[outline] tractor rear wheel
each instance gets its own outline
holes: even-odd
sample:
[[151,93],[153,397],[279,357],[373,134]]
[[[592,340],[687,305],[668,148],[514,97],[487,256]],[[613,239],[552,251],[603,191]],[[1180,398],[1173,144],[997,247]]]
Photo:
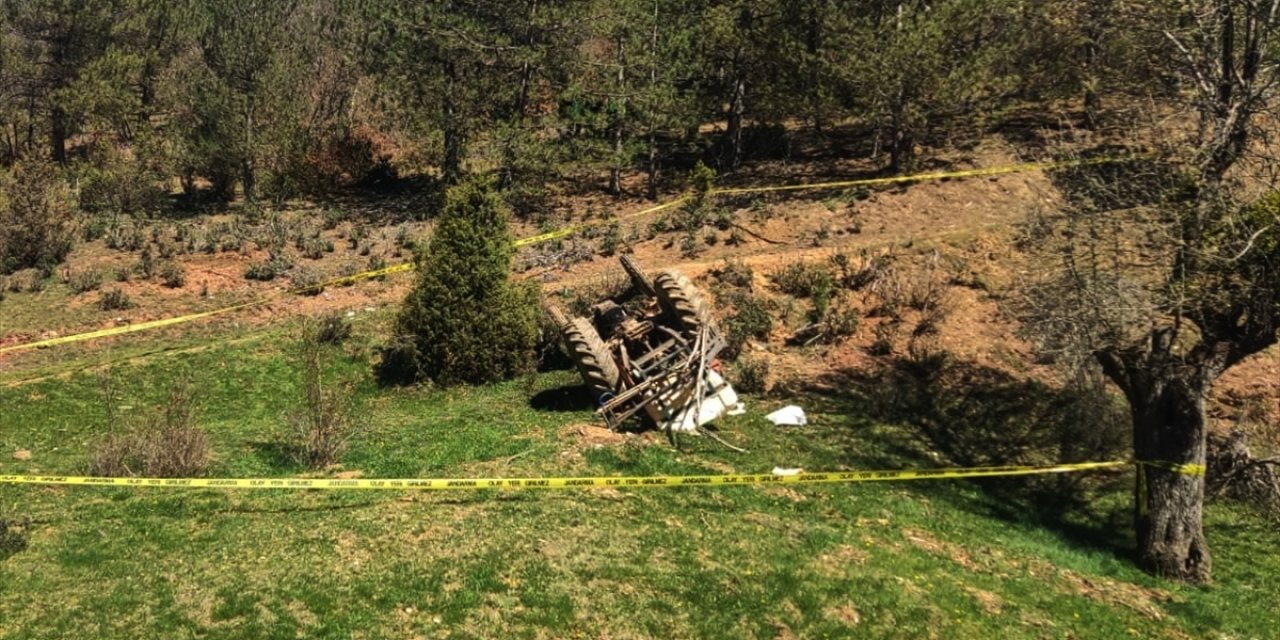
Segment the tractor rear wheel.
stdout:
[[711,323],[711,315],[709,307],[696,287],[694,287],[687,277],[677,271],[669,270],[661,273],[654,279],[654,286],[660,306],[664,312],[684,335],[690,337],[698,335],[703,327]]
[[600,400],[605,394],[614,392],[617,386],[619,374],[615,361],[593,325],[585,318],[575,318],[560,326],[563,342],[595,401],[600,405]]

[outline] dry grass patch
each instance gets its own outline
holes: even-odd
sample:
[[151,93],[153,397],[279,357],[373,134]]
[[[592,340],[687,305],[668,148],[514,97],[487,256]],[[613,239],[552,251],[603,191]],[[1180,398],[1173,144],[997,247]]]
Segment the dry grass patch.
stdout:
[[855,607],[849,603],[845,603],[838,606],[830,607],[824,610],[824,614],[829,618],[838,622],[848,627],[853,627],[861,624],[861,616]]
[[961,546],[939,540],[923,530],[917,529],[905,529],[903,533],[904,538],[915,546],[936,556],[948,557],[957,564],[970,571],[980,571],[981,569],[971,558],[968,552]]
[[1159,603],[1174,602],[1174,597],[1168,592],[1160,589],[1148,588],[1130,583],[1118,582],[1105,578],[1087,578],[1069,570],[1063,569],[1058,571],[1059,577],[1071,590],[1092,600],[1108,604],[1124,606],[1131,609],[1152,620],[1163,620],[1167,615]]
[[989,591],[968,586],[964,586],[964,590],[972,596],[986,613],[993,615],[999,615],[1003,613],[1004,599],[998,595]]

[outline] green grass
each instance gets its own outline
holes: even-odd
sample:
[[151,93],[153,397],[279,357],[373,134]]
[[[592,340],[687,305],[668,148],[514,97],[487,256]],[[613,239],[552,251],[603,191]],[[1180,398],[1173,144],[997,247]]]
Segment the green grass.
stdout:
[[[1229,505],[1211,505],[1206,522],[1215,559],[1215,584],[1198,588],[1164,582],[1136,570],[1127,558],[1127,474],[1099,475],[1092,507],[1049,522],[1027,507],[1035,480],[822,486],[445,493],[261,492],[0,486],[0,516],[28,521],[29,548],[0,558],[0,638],[115,637],[287,638],[506,637],[1274,638],[1280,625],[1274,595],[1280,592],[1280,535],[1253,514]],[[910,430],[862,418],[857,405],[818,397],[749,399],[750,413],[723,421],[725,437],[752,450],[738,455],[703,439],[683,439],[683,451],[642,437],[598,448],[584,445],[564,425],[591,421],[591,412],[572,400],[573,372],[555,372],[482,389],[378,389],[370,381],[367,357],[375,340],[370,325],[362,325],[329,374],[358,380],[358,407],[367,424],[347,454],[344,467],[368,477],[766,472],[775,466],[827,469],[932,465]],[[290,341],[294,328],[286,325],[257,338],[135,361],[112,370],[127,415],[160,403],[169,379],[189,374],[200,389],[199,422],[210,432],[218,456],[212,476],[287,476],[303,473],[281,449],[284,416],[299,394]],[[104,430],[96,373],[85,372],[0,390],[0,473],[84,473],[90,448]],[[762,414],[793,400],[811,409],[812,427],[779,431]],[[8,455],[15,448],[30,449],[33,459],[19,463]]]

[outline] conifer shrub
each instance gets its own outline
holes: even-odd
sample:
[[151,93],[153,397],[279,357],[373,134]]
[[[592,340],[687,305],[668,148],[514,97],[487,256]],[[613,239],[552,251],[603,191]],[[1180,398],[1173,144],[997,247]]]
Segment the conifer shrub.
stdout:
[[88,213],[144,214],[165,210],[167,197],[163,186],[167,176],[151,158],[161,153],[157,140],[144,136],[134,140],[133,151],[140,158],[129,158],[114,144],[102,139],[91,145],[89,152],[94,162],[79,167],[77,174],[79,180],[78,207]]
[[443,213],[427,248],[417,252],[417,282],[403,303],[396,320],[394,342],[384,351],[379,378],[385,381],[427,380],[442,386],[489,383],[514,377],[531,369],[541,314],[536,285],[512,283],[510,266],[514,251],[508,209],[488,179],[475,179],[449,189]]
[[10,176],[0,175],[0,273],[8,273],[27,268],[35,268],[50,274],[56,265],[62,262],[73,246],[74,234],[71,226],[75,205],[69,189],[53,165],[47,162],[32,161],[17,164]]
[[11,274],[9,278],[9,287],[12,292],[19,292],[38,293],[44,291],[47,286],[47,273],[40,269],[31,268],[17,271]]

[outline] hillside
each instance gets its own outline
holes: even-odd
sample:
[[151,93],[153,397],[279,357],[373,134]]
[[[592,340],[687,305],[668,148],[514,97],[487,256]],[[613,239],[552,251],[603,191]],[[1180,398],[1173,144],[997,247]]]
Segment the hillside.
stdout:
[[[1191,588],[1143,574],[1131,562],[1131,471],[1060,478],[796,487],[434,494],[0,487],[1,516],[24,533],[28,546],[0,558],[0,638],[101,637],[789,637],[1266,638],[1280,622],[1266,595],[1280,590],[1270,559],[1280,540],[1263,517],[1231,501],[1209,505],[1206,526],[1215,554],[1215,584]],[[363,426],[341,465],[324,477],[453,477],[768,472],[771,468],[868,469],[1072,461],[1127,454],[1113,414],[1065,391],[1056,368],[1039,362],[1004,309],[1025,266],[1014,241],[1029,208],[1061,198],[1042,171],[1007,176],[727,202],[734,220],[765,239],[709,228],[696,255],[681,255],[679,232],[657,230],[651,217],[626,222],[617,232],[642,266],[682,268],[716,299],[727,318],[750,296],[770,311],[772,327],[746,343],[744,360],[763,364],[768,389],[747,394],[748,414],[723,420],[721,434],[751,452],[739,455],[704,439],[683,439],[679,450],[654,434],[614,435],[596,426],[572,372],[554,371],[494,387],[379,389],[368,374],[394,305],[407,289],[404,275],[328,289],[316,297],[282,294],[282,285],[244,281],[245,267],[266,255],[251,239],[239,251],[172,255],[187,277],[180,288],[138,279],[118,284],[138,306],[108,313],[95,307],[100,290],[77,294],[56,280],[42,291],[8,294],[4,330],[10,342],[174,315],[266,295],[270,304],[188,324],[2,357],[0,474],[84,473],[106,420],[99,379],[108,370],[126,417],[160,404],[170,380],[189,375],[216,456],[211,476],[285,477],[304,472],[283,449],[284,417],[301,399],[293,349],[300,319],[326,311],[352,312],[356,331],[327,372],[354,381]],[[878,332],[891,287],[840,294],[859,322],[824,344],[786,346],[814,303],[785,286],[788,269],[835,270],[837,254],[859,269],[875,256],[894,256],[885,279],[904,290],[927,287],[943,310],[933,339],[911,346],[910,331]],[[429,231],[429,223],[378,225],[380,202],[319,205],[294,203],[280,217],[322,228],[320,210],[348,206],[353,218],[319,234],[336,248],[302,264],[333,275],[352,262],[402,259]],[[558,260],[521,270],[567,304],[617,282],[616,260],[601,256],[570,262],[574,246],[600,250],[608,224],[521,253],[525,263]],[[1276,409],[1275,349],[1242,363],[1219,388],[1214,411],[1220,429],[1250,402]],[[736,185],[848,178],[858,166],[760,164],[735,177]],[[103,272],[138,261],[138,251],[109,250],[101,240],[76,247],[69,268]],[[995,140],[950,167],[993,166],[1016,160],[1016,151]],[[762,415],[792,402],[809,410],[811,426],[788,430],[769,426]],[[566,202],[567,216],[518,235],[608,215],[598,199]],[[184,224],[208,229],[214,220],[155,222],[141,232],[155,252]],[[919,377],[912,364],[942,357],[936,377]],[[367,257],[348,241],[356,224],[372,245]],[[924,315],[911,307],[900,320],[908,327]],[[615,207],[622,212],[644,208],[638,199]]]

